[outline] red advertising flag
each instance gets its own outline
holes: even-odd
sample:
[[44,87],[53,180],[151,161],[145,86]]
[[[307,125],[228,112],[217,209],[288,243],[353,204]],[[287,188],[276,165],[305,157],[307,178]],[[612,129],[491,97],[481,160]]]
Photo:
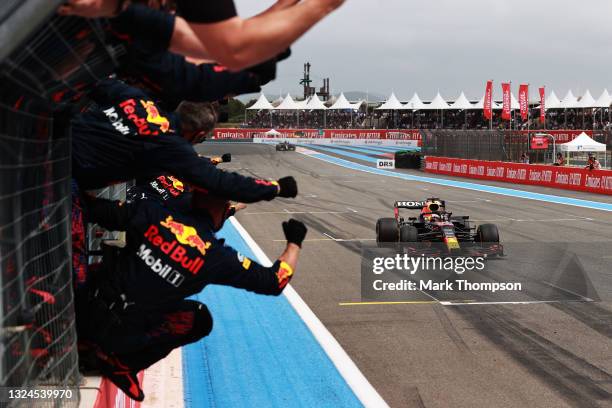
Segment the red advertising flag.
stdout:
[[524,121],[528,119],[528,84],[521,84],[519,87],[519,100],[520,112],[522,120]]
[[502,83],[502,95],[503,99],[502,116],[502,120],[511,120],[511,83]]
[[492,115],[492,93],[493,81],[489,80],[486,85],[486,89],[484,99],[483,108],[483,112],[485,119],[491,119]]
[[545,87],[541,87],[539,88],[540,100],[540,121],[541,123],[545,123]]

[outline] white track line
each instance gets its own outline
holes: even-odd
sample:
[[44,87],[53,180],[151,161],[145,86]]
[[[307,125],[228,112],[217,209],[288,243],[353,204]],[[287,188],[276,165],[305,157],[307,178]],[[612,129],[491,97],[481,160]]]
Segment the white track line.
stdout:
[[[381,408],[388,407],[388,405],[361,372],[356,365],[333,336],[293,288],[288,284],[283,293],[291,305],[301,318],[309,329],[359,400],[366,407],[372,407]],[[271,266],[273,263],[253,239],[250,235],[234,217],[230,217],[230,221],[249,246],[260,263],[265,266]]]
[[481,302],[461,302],[443,301],[438,302],[445,306],[459,306],[482,305],[518,305],[541,304],[561,303],[574,302],[589,302],[586,300],[544,300],[540,301],[493,301],[489,302],[485,301]]

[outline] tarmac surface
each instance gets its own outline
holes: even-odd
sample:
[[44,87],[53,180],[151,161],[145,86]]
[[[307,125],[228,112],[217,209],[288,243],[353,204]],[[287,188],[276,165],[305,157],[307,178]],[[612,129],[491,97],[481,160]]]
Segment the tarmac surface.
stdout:
[[[293,217],[305,222],[309,231],[292,285],[391,407],[612,407],[612,212],[551,203],[377,175],[345,168],[295,152],[276,152],[274,146],[240,143],[211,143],[198,146],[198,151],[208,155],[232,153],[233,162],[221,165],[224,169],[262,178],[275,179],[288,175],[296,177],[299,189],[298,199],[281,199],[250,205],[236,216],[239,221],[272,260],[279,255],[285,246],[281,222]],[[582,283],[587,282],[606,302],[590,302],[581,294],[570,294],[571,284],[564,281],[556,302],[520,304],[466,304],[467,298],[453,298],[454,294],[423,291],[409,303],[366,303],[361,299],[361,248],[375,243],[375,222],[380,217],[393,217],[393,203],[398,200],[422,200],[431,196],[443,198],[455,215],[468,215],[477,223],[494,223],[498,225],[503,243],[509,247],[533,248],[526,257],[537,263],[539,254],[563,254],[564,248],[578,253]],[[538,187],[492,183],[463,179],[467,181],[594,201],[612,203],[612,197]],[[520,269],[517,276],[529,276],[529,271]],[[418,176],[425,173],[401,170]],[[530,300],[542,300],[537,293]]]

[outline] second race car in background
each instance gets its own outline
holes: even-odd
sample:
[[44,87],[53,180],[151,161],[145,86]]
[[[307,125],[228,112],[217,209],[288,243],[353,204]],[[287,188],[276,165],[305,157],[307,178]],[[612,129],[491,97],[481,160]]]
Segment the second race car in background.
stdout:
[[276,151],[294,151],[296,150],[296,146],[295,145],[285,141],[286,142],[281,142],[276,145]]

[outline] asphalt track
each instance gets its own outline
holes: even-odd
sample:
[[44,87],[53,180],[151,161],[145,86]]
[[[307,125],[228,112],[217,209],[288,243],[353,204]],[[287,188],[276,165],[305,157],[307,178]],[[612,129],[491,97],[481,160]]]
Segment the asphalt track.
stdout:
[[[503,242],[541,244],[582,242],[581,251],[589,251],[589,242],[612,249],[612,212],[547,202],[377,175],[346,168],[295,152],[275,152],[273,145],[236,144],[203,144],[198,150],[210,155],[231,152],[234,162],[223,165],[225,169],[271,179],[293,174],[299,182],[300,194],[297,200],[278,199],[250,206],[236,217],[271,259],[275,258],[285,246],[280,222],[292,217],[305,221],[309,231],[293,286],[337,340],[384,399],[393,407],[612,407],[612,303],[579,301],[531,304],[477,304],[445,306],[425,293],[411,304],[360,304],[360,246],[373,243],[375,219],[391,215],[394,200],[420,200],[432,195],[444,198],[455,213],[469,215],[475,220],[498,223]],[[527,186],[510,186],[504,183],[485,183],[490,185],[612,204],[612,197]],[[609,275],[593,276],[595,286],[604,293],[612,293]],[[316,149],[327,155],[372,166],[370,162],[321,149]],[[612,263],[611,250],[604,254],[594,251],[607,264]],[[402,171],[407,174],[424,175],[418,172]]]

